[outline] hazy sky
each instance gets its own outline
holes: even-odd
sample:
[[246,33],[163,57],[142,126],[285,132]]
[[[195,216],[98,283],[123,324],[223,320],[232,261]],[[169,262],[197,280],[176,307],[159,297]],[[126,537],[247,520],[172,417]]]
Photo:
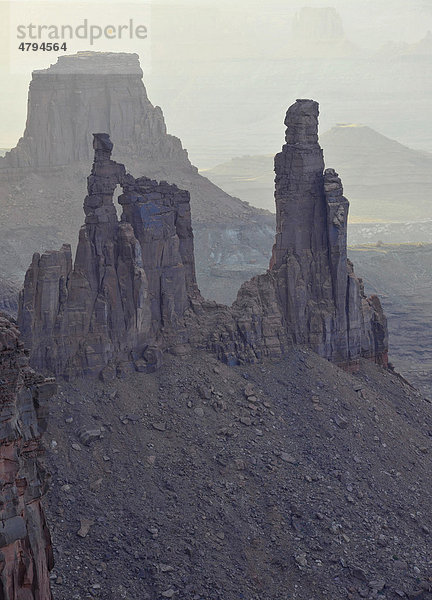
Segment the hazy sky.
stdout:
[[[0,147],[14,146],[24,129],[28,86],[33,68],[45,68],[56,61],[56,54],[47,52],[19,52],[15,29],[17,23],[28,24],[30,19],[47,24],[67,23],[76,26],[85,19],[92,23],[120,25],[132,18],[136,24],[143,23],[149,27],[149,38],[145,40],[97,40],[91,48],[87,40],[75,40],[68,42],[68,54],[84,49],[139,52],[149,90],[160,97],[149,96],[155,104],[161,104],[166,97],[173,65],[179,65],[190,81],[195,76],[197,92],[206,85],[204,77],[201,82],[204,64],[206,79],[211,80],[212,63],[218,69],[232,61],[243,61],[254,74],[253,60],[277,60],[283,53],[290,38],[293,16],[303,6],[321,7],[334,6],[341,15],[346,37],[364,52],[373,52],[386,41],[415,42],[424,37],[428,29],[432,29],[432,0],[308,0],[304,2],[297,0],[216,0],[168,0],[134,4],[110,0],[83,3],[67,0],[48,2],[14,0],[10,3],[0,0],[0,13],[2,33],[0,37],[0,75],[3,92],[0,99]],[[182,105],[182,90],[178,87],[171,92],[179,97],[166,108],[169,131],[175,134],[177,128],[181,129],[182,115],[188,108]],[[208,102],[208,96],[203,88],[202,102]],[[239,102],[252,102],[253,98],[239,98]]]

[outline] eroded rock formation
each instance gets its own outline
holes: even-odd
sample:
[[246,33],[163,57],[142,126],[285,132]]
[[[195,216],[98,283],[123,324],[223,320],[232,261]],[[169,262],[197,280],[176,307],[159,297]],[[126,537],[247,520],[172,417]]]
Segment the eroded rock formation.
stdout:
[[286,143],[279,154],[275,156],[277,225],[276,241],[273,250],[271,267],[277,274],[277,286],[289,335],[294,342],[306,344],[328,359],[338,363],[350,362],[362,355],[385,355],[387,342],[384,333],[380,348],[375,348],[375,323],[383,320],[382,312],[377,299],[366,300],[361,282],[354,274],[352,266],[347,260],[347,224],[349,203],[344,196],[341,182],[336,172],[331,169],[324,170],[323,152],[318,142],[318,103],[310,100],[299,100],[288,110],[285,121],[286,129]]
[[[111,160],[112,144],[107,134],[94,134],[95,157],[92,172],[88,179],[88,195],[84,200],[85,223],[80,232],[75,262],[73,267],[70,246],[64,246],[61,250],[35,255],[26,276],[24,289],[21,296],[19,319],[25,341],[32,349],[32,363],[55,374],[98,374],[103,371],[105,376],[115,376],[118,371],[132,366],[140,371],[151,371],[161,363],[161,350],[177,348],[185,341],[183,314],[198,291],[195,279],[192,231],[188,192],[164,182],[158,183],[145,177],[135,179],[127,173],[123,165]],[[119,184],[123,191],[119,199],[124,211],[119,223],[113,200],[114,191]]]
[[[318,142],[318,104],[310,100],[299,100],[288,110],[286,120],[286,143],[275,159],[277,223],[276,237],[269,270],[242,285],[236,301],[231,308],[206,301],[201,297],[196,284],[192,231],[188,193],[164,182],[158,183],[145,177],[135,179],[127,173],[124,166],[111,160],[112,144],[107,134],[94,134],[95,159],[84,206],[87,221],[81,229],[75,263],[73,269],[70,248],[65,245],[61,251],[34,255],[20,300],[19,321],[26,342],[32,350],[32,365],[60,375],[88,374],[112,376],[131,367],[144,372],[158,367],[164,351],[182,352],[193,346],[209,348],[228,364],[257,361],[264,356],[282,356],[291,344],[305,345],[329,360],[348,368],[354,368],[360,357],[367,357],[385,366],[387,362],[387,325],[378,297],[366,298],[362,286],[347,258],[347,228],[348,206],[338,174],[332,169],[324,170],[323,154]],[[113,201],[114,191],[118,184],[124,189],[119,199],[123,212],[119,223]]]
[[38,375],[28,366],[29,360],[15,322],[4,313],[0,313],[0,485],[1,492],[0,555],[0,597],[4,600],[50,600],[49,571],[54,565],[50,537],[40,499],[46,491],[46,473],[38,458],[43,452],[41,437],[46,428],[48,412],[47,402],[57,389],[54,381]]
[[[366,298],[361,280],[355,276],[352,265],[347,259],[347,223],[349,203],[344,196],[341,181],[333,169],[324,170],[323,152],[318,143],[318,103],[311,100],[298,100],[288,111],[286,117],[286,143],[275,159],[275,194],[277,215],[276,236],[269,271],[256,277],[242,286],[232,309],[237,328],[230,328],[231,348],[228,344],[228,361],[239,349],[249,357],[252,348],[254,355],[282,355],[288,343],[306,345],[322,356],[342,366],[353,368],[360,357],[368,357],[383,365],[387,365],[387,323],[377,296]],[[227,345],[222,344],[219,350],[224,357]]]

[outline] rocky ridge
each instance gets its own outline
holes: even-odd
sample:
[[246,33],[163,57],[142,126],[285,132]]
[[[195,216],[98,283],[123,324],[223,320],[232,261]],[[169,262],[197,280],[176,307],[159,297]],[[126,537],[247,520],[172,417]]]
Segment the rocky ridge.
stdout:
[[1,498],[0,515],[0,597],[5,600],[48,600],[52,598],[49,581],[49,571],[54,566],[50,535],[47,526],[41,500],[47,489],[48,475],[40,460],[44,450],[41,438],[47,426],[48,401],[57,390],[55,382],[36,374],[28,365],[29,360],[15,322],[4,313],[0,313],[0,491]]
[[[360,357],[367,357],[385,366],[387,362],[387,333],[386,320],[377,297],[366,298],[360,280],[356,278],[346,253],[346,234],[348,207],[339,178],[333,170],[324,171],[322,151],[318,143],[318,103],[299,99],[286,113],[286,144],[275,159],[277,220],[276,240],[268,272],[249,281],[240,288],[236,302],[230,308],[202,299],[196,283],[193,242],[188,193],[164,182],[159,184],[145,177],[134,179],[121,164],[111,160],[112,144],[107,134],[94,134],[95,158],[84,205],[87,220],[81,230],[75,263],[72,268],[70,247],[65,246],[58,252],[35,254],[20,298],[19,321],[25,341],[31,349],[32,365],[58,375],[92,374],[113,377],[131,369],[147,372],[160,366],[163,352],[184,353],[194,347],[211,349],[227,364],[254,362],[266,356],[283,356],[292,344],[308,346],[322,356],[347,368],[355,368]],[[112,197],[118,184],[123,191],[118,200],[123,210],[119,223]]]

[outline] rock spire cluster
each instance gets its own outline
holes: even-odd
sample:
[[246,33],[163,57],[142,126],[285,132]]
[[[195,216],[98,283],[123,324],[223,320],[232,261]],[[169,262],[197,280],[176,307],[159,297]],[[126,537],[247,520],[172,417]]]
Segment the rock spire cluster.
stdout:
[[[282,357],[289,346],[304,345],[345,368],[355,369],[360,358],[365,357],[387,366],[387,324],[378,297],[365,297],[362,281],[356,277],[347,256],[347,228],[348,206],[339,177],[333,169],[325,170],[323,154],[318,141],[318,104],[311,100],[298,100],[288,111],[286,117],[286,142],[275,158],[275,195],[277,214],[276,236],[269,270],[242,285],[231,309],[205,300],[200,295],[196,282],[189,193],[165,182],[158,183],[145,177],[136,179],[127,173],[124,166],[111,160],[112,144],[107,134],[94,134],[95,158],[84,205],[85,225],[81,228],[75,262],[72,266],[70,247],[64,246],[60,251],[34,255],[20,299],[19,322],[35,367],[63,376],[98,375],[112,377],[130,369],[149,372],[161,364],[163,352],[187,352],[194,347],[210,349],[229,365],[256,361],[265,356]],[[119,222],[113,200],[117,185],[123,189],[118,201],[123,210]]]

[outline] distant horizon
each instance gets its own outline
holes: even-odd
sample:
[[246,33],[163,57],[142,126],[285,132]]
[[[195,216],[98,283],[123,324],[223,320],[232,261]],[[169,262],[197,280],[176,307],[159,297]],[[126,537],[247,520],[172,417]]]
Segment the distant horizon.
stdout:
[[[359,122],[414,149],[432,152],[432,134],[416,121],[423,108],[413,105],[423,101],[426,105],[432,97],[427,79],[429,61],[417,61],[415,69],[407,70],[413,92],[410,103],[400,100],[400,106],[391,106],[399,96],[396,89],[402,76],[390,60],[386,81],[370,56],[386,43],[415,44],[421,41],[432,28],[432,4],[423,0],[413,0],[408,4],[402,0],[308,0],[272,0],[264,5],[256,0],[241,0],[234,5],[226,0],[184,0],[181,5],[171,0],[137,4],[108,0],[112,10],[122,7],[122,20],[126,19],[128,9],[149,22],[151,49],[149,53],[134,40],[126,40],[121,50],[125,52],[137,52],[144,70],[144,84],[151,102],[162,107],[169,132],[181,139],[193,162],[201,168],[208,168],[232,157],[256,153],[258,140],[265,154],[280,145],[280,123],[287,108],[295,99],[305,94],[318,100],[325,110],[325,118],[321,125],[324,131],[342,122]],[[0,100],[0,109],[6,117],[0,128],[0,147],[13,148],[23,134],[26,122],[27,94],[32,71],[47,67],[56,62],[58,55],[54,53],[34,52],[25,57],[29,68],[24,72],[11,74],[7,59],[12,50],[6,36],[1,41],[0,77],[5,91]],[[317,57],[300,56],[289,58],[294,15],[303,7],[336,9],[340,16],[341,37],[335,40],[335,49],[317,47]],[[65,8],[82,6],[85,12],[75,19],[89,18],[100,13],[100,2],[81,3],[77,0],[56,0]],[[97,51],[113,50],[107,39],[87,49]],[[342,101],[344,79],[348,88],[359,87]],[[379,113],[373,93],[381,98],[385,112]],[[0,2],[0,12],[7,9],[9,3],[4,0]],[[354,52],[352,58],[340,58],[344,52]],[[73,54],[80,49],[71,47],[65,54]],[[256,127],[256,136],[250,132],[251,126]],[[14,9],[26,3],[14,3]],[[311,51],[306,43],[304,52]]]

